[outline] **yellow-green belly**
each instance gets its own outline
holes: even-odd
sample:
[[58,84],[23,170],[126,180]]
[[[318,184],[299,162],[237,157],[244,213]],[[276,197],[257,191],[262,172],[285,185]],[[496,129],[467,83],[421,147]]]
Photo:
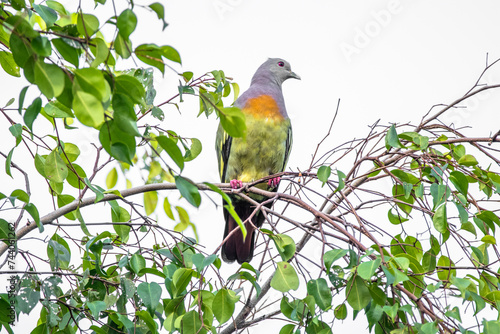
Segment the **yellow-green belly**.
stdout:
[[259,179],[272,174],[278,173],[283,171],[286,154],[288,132],[290,125],[290,120],[281,118],[276,119],[266,118],[257,118],[247,114],[246,116],[247,134],[245,140],[241,138],[233,138],[226,174],[224,183],[234,179],[240,180],[245,183]]

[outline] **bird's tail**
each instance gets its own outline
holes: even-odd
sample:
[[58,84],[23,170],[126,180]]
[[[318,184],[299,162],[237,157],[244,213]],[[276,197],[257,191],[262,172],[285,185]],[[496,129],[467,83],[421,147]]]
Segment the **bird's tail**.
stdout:
[[[235,260],[239,263],[250,262],[253,257],[255,237],[254,238],[255,227],[260,227],[265,219],[264,215],[260,211],[251,218],[253,225],[248,222],[244,223],[247,231],[246,237],[243,241],[243,236],[241,230],[236,222],[226,209],[224,209],[224,217],[226,222],[223,241],[234,229],[238,229],[226,240],[221,249],[222,259],[226,262],[234,262]],[[238,216],[244,221],[252,214],[255,208],[249,203],[242,201],[234,200],[233,205]]]

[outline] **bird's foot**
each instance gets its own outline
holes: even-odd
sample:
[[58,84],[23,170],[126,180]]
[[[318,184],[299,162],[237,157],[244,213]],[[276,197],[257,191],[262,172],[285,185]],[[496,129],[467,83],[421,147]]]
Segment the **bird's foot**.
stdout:
[[230,185],[232,189],[238,189],[243,187],[243,182],[240,180],[232,179],[234,180],[230,180]]
[[276,178],[272,178],[268,180],[268,186],[272,187],[273,188],[277,188],[280,182],[280,177],[274,177]]

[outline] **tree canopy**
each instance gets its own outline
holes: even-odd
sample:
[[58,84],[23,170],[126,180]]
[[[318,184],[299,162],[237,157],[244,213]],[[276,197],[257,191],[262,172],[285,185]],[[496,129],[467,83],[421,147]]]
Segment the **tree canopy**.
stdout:
[[[327,147],[323,139],[298,171],[283,171],[280,192],[274,193],[254,187],[261,179],[234,191],[229,184],[213,184],[184,171],[210,143],[177,132],[163,109],[166,105],[181,109],[184,99],[199,100],[198,116],[217,118],[232,137],[245,137],[245,116],[231,105],[239,94],[239,86],[220,69],[204,73],[178,72],[172,67],[183,59],[174,46],[146,42],[135,46],[130,38],[138,28],[138,15],[151,14],[168,30],[164,6],[159,2],[141,5],[131,2],[105,19],[99,13],[106,0],[95,0],[95,11],[71,10],[56,1],[11,0],[0,3],[0,64],[5,74],[26,79],[27,85],[0,110],[6,132],[15,145],[0,150],[5,163],[2,173],[9,176],[16,189],[8,192],[0,187],[0,275],[10,283],[0,298],[0,327],[11,334],[29,314],[38,319],[30,333],[232,333],[281,318],[279,333],[334,333],[336,323],[347,318],[365,318],[371,333],[499,333],[500,270],[495,232],[500,225],[498,202],[500,191],[499,133],[473,137],[441,119],[454,108],[483,91],[496,92],[500,85],[485,82],[484,77],[498,61],[488,62],[474,86],[450,104],[432,107],[417,124],[372,124],[363,138],[349,139],[337,147]],[[223,197],[229,211],[244,229],[227,196],[231,191],[264,212],[267,222],[258,232],[255,260],[238,266],[221,262],[219,248],[206,248],[189,213],[205,202],[217,207]],[[152,76],[169,72],[178,76],[179,84],[166,101],[157,101]],[[269,198],[263,204],[252,201],[249,192]],[[51,198],[52,208],[41,204],[40,197]],[[341,160],[352,166],[342,171],[336,167]],[[107,212],[106,217],[91,214],[99,208]],[[122,67],[124,60],[133,60],[131,68]],[[27,92],[36,90],[35,99],[27,99]],[[84,144],[93,150],[81,156]],[[38,173],[27,173],[29,163]],[[89,134],[75,140],[74,134]],[[159,212],[172,224],[170,229]],[[274,201],[272,209],[263,206]],[[41,181],[45,187],[33,187]]]

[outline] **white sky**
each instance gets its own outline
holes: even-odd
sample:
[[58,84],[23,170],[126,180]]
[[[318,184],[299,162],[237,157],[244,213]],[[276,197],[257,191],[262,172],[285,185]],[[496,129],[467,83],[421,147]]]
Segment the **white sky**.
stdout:
[[[442,1],[331,1],[197,0],[164,1],[168,26],[163,34],[151,34],[161,29],[161,23],[154,20],[154,16],[140,16],[134,47],[143,43],[174,46],[180,53],[183,61],[182,70],[192,71],[197,75],[219,68],[239,83],[242,92],[246,89],[255,70],[268,57],[286,58],[302,81],[290,80],[284,84],[284,94],[294,133],[294,147],[289,163],[290,168],[306,169],[317,143],[325,135],[335,110],[337,99],[341,99],[340,111],[331,136],[325,144],[325,150],[366,133],[369,125],[382,118],[382,123],[417,121],[435,104],[448,103],[463,95],[474,83],[484,67],[488,52],[490,62],[500,57],[499,21],[500,1]],[[197,118],[198,99],[186,97],[187,102],[181,105],[182,118],[174,107],[163,108],[166,116],[165,126],[185,136],[199,138],[204,143],[204,150],[198,160],[189,164],[184,175],[199,181],[217,182],[217,166],[213,146],[217,122],[213,116],[208,122],[204,117]],[[468,110],[454,112],[447,118],[458,126],[471,125],[475,136],[487,136],[499,129],[498,106],[500,99],[492,94],[482,94],[467,103]],[[206,199],[200,210],[191,212],[191,220],[197,224],[202,243],[213,249],[222,239],[223,216]],[[161,103],[177,92],[178,77],[167,70],[164,80],[158,73],[155,83],[157,94],[156,103]],[[0,105],[4,105],[12,97],[17,97],[25,82],[0,73]],[[7,194],[14,187],[23,187],[22,179],[16,178],[16,184],[2,173],[0,177],[1,191]],[[0,151],[7,154],[15,142],[9,132],[0,133]],[[500,73],[497,69],[487,77],[489,83],[499,83]],[[46,185],[40,183],[38,199],[44,201]],[[23,164],[22,153],[15,151],[14,162]],[[347,320],[342,329],[352,333],[352,324]],[[93,1],[83,0],[86,10],[91,11]],[[48,213],[49,207],[39,206],[41,215]],[[7,122],[1,117],[0,125],[4,130]],[[89,148],[82,147],[82,154],[91,152]],[[249,332],[258,333],[263,329],[257,327]],[[60,1],[67,5],[74,1]],[[136,4],[150,3],[136,0]],[[359,330],[365,331],[363,322]]]

